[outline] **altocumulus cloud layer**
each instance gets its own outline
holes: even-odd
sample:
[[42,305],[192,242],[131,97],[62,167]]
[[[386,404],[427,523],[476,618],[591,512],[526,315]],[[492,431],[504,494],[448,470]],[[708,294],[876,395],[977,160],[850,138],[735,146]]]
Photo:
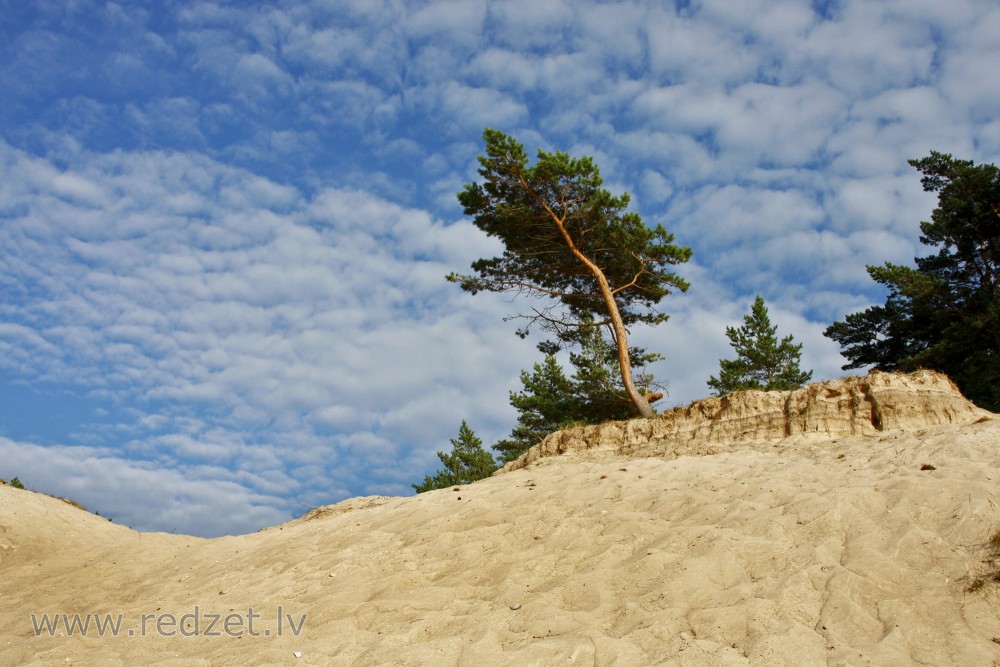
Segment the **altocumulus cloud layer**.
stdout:
[[832,321],[881,298],[863,267],[884,261],[908,262],[920,249],[917,224],[934,206],[905,160],[936,150],[991,163],[1000,155],[1000,83],[992,72],[1000,57],[1000,10],[992,1],[690,2],[316,2],[25,3],[8,9],[0,34],[0,80],[7,97],[0,116],[0,476],[19,476],[33,487],[66,495],[134,527],[210,535],[249,531],[351,495],[404,493],[430,469],[464,417],[488,443],[505,434],[514,419],[506,395],[540,354],[501,318],[519,307],[499,298],[465,296],[442,277],[497,249],[462,217],[453,195],[474,173],[483,125],[507,129],[527,145],[594,155],[612,190],[632,192],[634,207],[651,223],[663,223],[696,252],[683,271],[693,290],[663,300],[671,322],[635,338],[668,358],[655,369],[676,405],[707,394],[706,380],[729,350],[723,328],[738,323],[756,293],[764,296],[779,327],[805,344],[804,364],[819,378],[841,375],[838,349],[820,333]]
[[[497,325],[504,312],[467,299],[442,279],[448,269],[496,249],[467,225],[443,225],[422,211],[404,208],[355,189],[323,189],[310,197],[200,156],[141,153],[93,156],[89,166],[70,175],[5,145],[4,160],[10,170],[2,198],[16,214],[2,228],[4,288],[18,307],[5,309],[1,350],[10,375],[93,396],[127,413],[126,421],[74,436],[88,443],[118,442],[117,448],[50,448],[44,453],[9,442],[8,464],[25,479],[54,477],[54,458],[67,457],[58,479],[74,478],[74,462],[81,457],[113,467],[125,485],[139,474],[147,491],[116,512],[120,515],[142,505],[151,512],[165,500],[210,507],[237,491],[241,500],[266,504],[290,492],[302,506],[323,501],[330,494],[351,495],[358,476],[397,491],[428,462],[414,442],[436,443],[438,424],[451,428],[456,414],[490,412],[485,387],[495,385],[495,356],[516,357],[516,340]],[[258,506],[253,521],[283,516]],[[220,531],[232,518],[201,519]],[[148,494],[161,472],[167,488]]]

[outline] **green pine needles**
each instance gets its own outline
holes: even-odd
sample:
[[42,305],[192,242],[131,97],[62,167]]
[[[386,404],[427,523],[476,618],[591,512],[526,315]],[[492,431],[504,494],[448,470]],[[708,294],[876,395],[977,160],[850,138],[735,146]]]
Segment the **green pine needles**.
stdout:
[[450,440],[452,447],[451,453],[446,454],[442,452],[437,453],[444,468],[432,476],[425,476],[424,483],[411,485],[417,493],[469,483],[489,476],[498,468],[493,458],[482,446],[482,440],[476,436],[464,419],[460,426],[458,437]]
[[719,377],[710,377],[708,384],[718,397],[734,391],[752,389],[777,390],[798,389],[812,378],[812,371],[804,372],[799,367],[802,345],[793,343],[793,336],[789,335],[779,341],[776,334],[777,327],[771,325],[764,299],[758,295],[755,300],[750,313],[744,317],[744,326],[737,328],[727,327],[726,334],[737,354],[737,359],[719,361],[721,367]]
[[947,374],[970,400],[989,411],[1000,412],[1000,169],[992,164],[977,164],[932,151],[929,157],[908,162],[921,173],[924,191],[938,193],[938,203],[929,221],[920,222],[920,241],[935,253],[915,258],[915,268],[890,263],[867,267],[871,277],[889,290],[885,303],[851,315],[827,328],[825,335],[842,345],[842,353],[849,361],[844,370],[868,366],[887,371],[911,371],[922,367]]
[[[593,424],[614,420],[635,418],[635,409],[621,382],[615,348],[601,333],[601,329],[587,329],[579,351],[569,355],[574,371],[570,378],[554,356],[552,346],[541,343],[538,348],[547,353],[543,362],[535,364],[531,372],[521,371],[522,391],[510,393],[510,403],[518,412],[517,422],[509,436],[493,445],[503,463],[512,461],[553,432],[576,424]],[[659,359],[660,355],[633,347],[630,352],[636,387],[649,399],[655,400],[663,394],[651,390],[664,388],[655,381],[653,375],[643,370],[646,365]]]
[[475,226],[505,244],[503,255],[474,261],[471,274],[450,274],[446,278],[473,294],[484,291],[537,297],[543,305],[514,316],[527,322],[518,332],[523,337],[534,324],[555,335],[562,344],[577,345],[587,329],[607,327],[616,350],[622,384],[637,413],[648,417],[655,414],[633,380],[627,328],[636,324],[657,325],[668,317],[654,309],[663,297],[675,290],[686,291],[688,283],[670,269],[689,260],[692,250],[674,244],[674,237],[661,225],[647,227],[637,213],[628,211],[629,194],[615,196],[605,189],[598,169],[590,157],[572,158],[567,153],[538,151],[535,163],[531,165],[522,144],[502,132],[488,128],[484,131],[485,153],[479,157],[481,182],[469,184],[457,195],[466,215],[472,216]]

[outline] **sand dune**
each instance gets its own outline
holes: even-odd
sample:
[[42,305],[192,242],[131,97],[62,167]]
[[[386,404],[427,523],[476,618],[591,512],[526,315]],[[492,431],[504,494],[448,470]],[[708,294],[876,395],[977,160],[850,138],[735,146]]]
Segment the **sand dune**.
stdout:
[[[966,403],[947,380],[933,374],[877,375],[811,386],[799,393],[757,392],[695,404],[652,420],[577,429],[553,436],[509,470],[473,485],[406,498],[362,497],[312,512],[303,518],[253,534],[212,540],[131,531],[47,496],[0,485],[0,665],[909,665],[1000,665],[1000,584],[980,579],[1000,566],[989,539],[1000,530],[1000,420]],[[92,615],[88,634],[35,631],[43,614],[122,615],[118,636],[98,636]]]

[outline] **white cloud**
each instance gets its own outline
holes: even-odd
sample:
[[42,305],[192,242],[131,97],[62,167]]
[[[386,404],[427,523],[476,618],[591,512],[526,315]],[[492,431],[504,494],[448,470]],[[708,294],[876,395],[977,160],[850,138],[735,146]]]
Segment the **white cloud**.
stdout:
[[483,24],[487,11],[487,3],[483,0],[440,0],[428,3],[412,12],[406,19],[406,26],[410,35],[417,38],[442,38],[469,48],[479,42]]
[[466,133],[480,130],[486,126],[506,127],[518,122],[527,115],[527,109],[524,104],[510,98],[499,91],[489,88],[476,88],[449,81],[441,90],[441,100],[443,109]]
[[827,203],[827,207],[835,221],[835,228],[842,230],[889,230],[903,238],[916,239],[919,232],[918,221],[928,218],[936,200],[932,194],[923,192],[919,180],[919,173],[907,165],[912,173],[895,176],[884,175],[861,179],[854,179],[838,181]]
[[724,111],[725,119],[719,126],[717,141],[728,150],[730,159],[749,158],[755,163],[799,164],[812,161],[824,147],[831,127],[835,127],[845,114],[843,110],[844,99],[830,87],[822,83],[811,81],[794,86],[776,86],[754,83],[741,85],[728,96],[729,107]]
[[658,168],[661,174],[683,187],[688,187],[695,183],[701,183],[715,176],[716,161],[707,145],[684,131],[669,132],[652,130],[634,130],[621,133],[618,137],[618,142],[624,150],[645,164],[651,164]]
[[847,4],[837,20],[820,23],[800,46],[807,62],[822,67],[832,85],[843,91],[853,94],[866,94],[886,86],[918,85],[930,76],[935,49],[932,37],[933,22],[915,15],[894,12],[883,3],[852,2]]
[[699,244],[712,248],[749,245],[766,238],[779,238],[796,230],[811,229],[823,222],[825,214],[819,203],[801,190],[773,190],[735,185],[727,185],[722,187],[711,186],[693,194],[689,201],[692,210],[683,212],[684,224],[679,228],[688,237],[697,237]]
[[786,43],[788,39],[803,36],[812,28],[816,20],[813,8],[795,0],[753,0],[737,4],[729,3],[722,0],[706,0],[700,3],[699,16],[714,24],[723,24],[750,34],[756,39],[773,44]]
[[496,27],[496,40],[516,50],[530,50],[534,48],[562,48],[562,43],[567,37],[566,32],[567,26],[573,24],[575,11],[579,11],[579,7],[563,0],[553,0],[545,2],[535,2],[531,0],[508,0],[504,2],[492,2],[489,9],[490,17]]
[[670,182],[660,173],[650,169],[646,169],[643,174],[641,182],[643,195],[650,201],[658,203],[667,200],[673,192],[673,188]]
[[288,35],[284,50],[285,55],[295,63],[309,63],[336,70],[358,57],[358,53],[365,47],[364,36],[358,31],[337,27],[325,27],[314,29],[309,26],[300,24]]
[[648,47],[644,26],[647,10],[637,4],[620,2],[608,4],[597,4],[582,8],[579,14],[582,46],[589,52],[595,61],[610,60],[629,67],[645,63]]
[[204,477],[188,470],[161,467],[127,459],[106,448],[41,446],[0,437],[0,453],[6,475],[19,477],[27,487],[68,498],[119,523],[140,530],[154,530],[202,535],[240,534],[292,518],[294,508],[276,493],[264,494],[252,491],[246,484],[219,480],[217,476]]
[[465,69],[473,79],[498,88],[508,88],[522,93],[533,89],[537,85],[538,77],[538,65],[537,60],[527,55],[503,49],[489,48],[477,54]]

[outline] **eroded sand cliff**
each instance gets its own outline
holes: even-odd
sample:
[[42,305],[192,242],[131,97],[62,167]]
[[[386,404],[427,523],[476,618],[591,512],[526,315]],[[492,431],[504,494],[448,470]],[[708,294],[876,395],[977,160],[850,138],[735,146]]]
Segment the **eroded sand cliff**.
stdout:
[[593,458],[603,455],[616,457],[702,455],[732,450],[753,443],[774,442],[797,435],[816,435],[827,439],[853,435],[867,435],[894,430],[915,430],[931,426],[968,423],[991,415],[966,400],[947,377],[929,370],[904,375],[879,372],[813,384],[794,391],[748,391],[700,400],[685,408],[676,408],[651,419],[640,419],[567,429],[553,434],[517,460],[506,465],[501,472],[522,468],[541,458],[568,453]]

